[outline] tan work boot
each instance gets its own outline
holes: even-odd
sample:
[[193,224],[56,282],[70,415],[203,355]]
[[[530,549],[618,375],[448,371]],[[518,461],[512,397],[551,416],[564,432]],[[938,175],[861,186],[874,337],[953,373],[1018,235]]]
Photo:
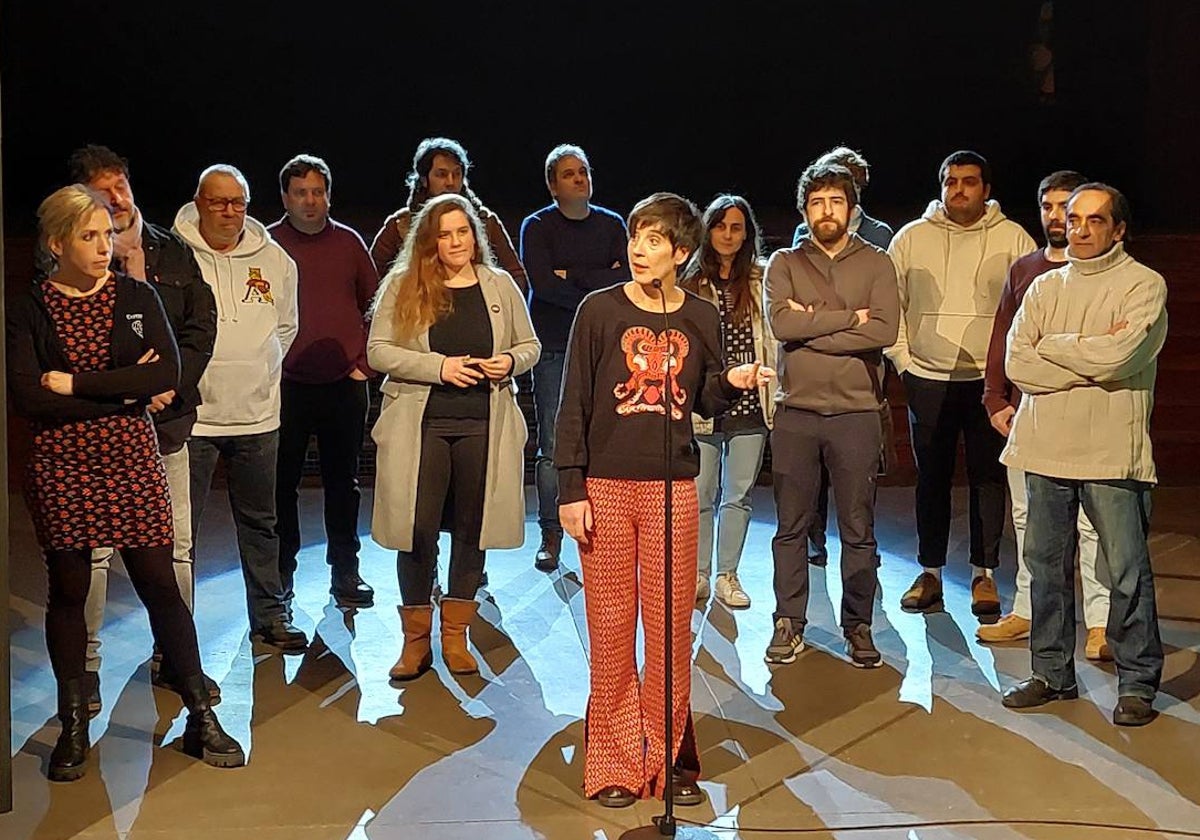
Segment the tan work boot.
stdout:
[[1113,661],[1113,657],[1107,641],[1105,627],[1093,627],[1088,629],[1085,651],[1086,659],[1093,661]]
[[972,613],[977,616],[986,615],[999,615],[1001,607],[999,595],[993,578],[985,575],[979,575],[974,578],[971,585],[972,607]]
[[982,625],[977,629],[976,634],[978,640],[985,643],[1001,643],[1025,640],[1030,637],[1031,621],[1013,613],[1009,613],[1000,618],[996,623],[989,625]]
[[389,677],[394,680],[403,681],[416,678],[432,667],[431,635],[433,607],[422,605],[420,606],[401,606],[400,611],[404,639],[402,652],[399,659],[389,672]]
[[478,673],[478,664],[467,648],[467,630],[477,611],[478,605],[477,601],[444,597],[441,602],[441,637],[443,658],[452,674],[465,675]]

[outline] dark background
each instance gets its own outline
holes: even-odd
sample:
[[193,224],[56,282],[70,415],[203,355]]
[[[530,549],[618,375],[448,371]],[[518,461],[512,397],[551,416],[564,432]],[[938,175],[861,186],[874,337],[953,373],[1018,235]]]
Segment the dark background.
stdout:
[[[1200,230],[1196,68],[1197,4],[1186,2],[1054,2],[1048,39],[1038,24],[1043,2],[872,2],[570,3],[7,2],[0,6],[0,94],[3,106],[4,226],[17,238],[31,232],[37,202],[63,182],[68,152],[86,142],[105,143],[130,159],[136,198],[149,218],[168,225],[204,166],[221,160],[241,167],[253,186],[252,214],[266,222],[280,216],[276,172],[291,155],[305,150],[325,157],[335,173],[334,212],[370,240],[385,214],[404,202],[403,177],[418,139],[433,133],[458,138],[474,158],[470,183],[516,235],[522,216],[547,202],[541,167],[547,150],[560,140],[581,143],[593,159],[597,202],[625,213],[634,201],[656,189],[674,189],[703,204],[720,190],[740,191],[752,201],[774,243],[797,221],[792,196],[799,171],[816,155],[839,142],[861,149],[874,167],[865,203],[872,213],[899,225],[937,196],[936,165],[953,148],[976,148],[997,170],[993,197],[1035,233],[1034,192],[1038,178],[1054,168],[1072,167],[1125,189],[1143,231]],[[1053,50],[1056,85],[1052,100],[1040,95],[1029,51],[1041,39]]]

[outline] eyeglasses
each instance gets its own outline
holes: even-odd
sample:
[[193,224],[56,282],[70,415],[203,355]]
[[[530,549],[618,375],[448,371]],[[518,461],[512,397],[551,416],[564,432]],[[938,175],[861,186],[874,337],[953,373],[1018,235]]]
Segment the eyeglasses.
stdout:
[[248,201],[243,198],[217,198],[201,197],[206,204],[209,210],[216,212],[222,212],[231,207],[237,213],[241,213],[245,212],[248,206]]

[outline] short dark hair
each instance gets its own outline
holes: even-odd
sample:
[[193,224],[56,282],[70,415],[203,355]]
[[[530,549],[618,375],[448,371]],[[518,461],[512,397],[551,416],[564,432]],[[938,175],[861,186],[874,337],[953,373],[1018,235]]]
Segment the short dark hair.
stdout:
[[104,145],[89,144],[72,152],[68,160],[68,168],[69,180],[76,183],[87,183],[97,176],[105,172],[119,172],[127,178],[129,177],[129,162]]
[[1106,193],[1109,197],[1111,206],[1111,214],[1114,226],[1124,223],[1128,231],[1131,220],[1131,208],[1126,198],[1118,189],[1102,182],[1087,182],[1076,187],[1072,192],[1068,202],[1072,200],[1080,193],[1086,191],[1098,191]]
[[668,192],[657,192],[635,204],[628,218],[627,225],[631,237],[643,226],[658,224],[674,248],[683,248],[693,255],[701,243],[704,230],[699,211],[693,203],[684,197]]
[[553,185],[556,175],[556,169],[559,162],[565,157],[573,156],[579,159],[590,169],[590,163],[584,150],[576,144],[559,144],[550,151],[545,162],[545,168],[546,182],[548,187]]
[[989,163],[982,155],[977,152],[969,150],[958,150],[946,157],[939,168],[938,175],[939,184],[944,183],[946,175],[950,166],[977,166],[980,170],[984,187],[992,184],[992,171]]
[[469,194],[467,186],[467,174],[471,165],[465,148],[455,140],[443,137],[428,137],[420,142],[414,154],[411,170],[406,177],[406,183],[410,191],[407,205],[410,210],[418,211],[429,198],[428,183],[427,179],[433,165],[434,158],[439,154],[454,158],[462,166],[463,174],[464,194]]
[[828,163],[819,160],[809,166],[800,177],[797,189],[797,206],[801,213],[805,212],[808,199],[813,192],[820,189],[835,188],[842,190],[846,197],[848,206],[851,210],[858,204],[858,190],[852,173],[848,168],[839,164]]
[[332,175],[327,163],[321,158],[313,155],[302,153],[294,157],[286,163],[280,172],[280,185],[282,193],[287,193],[291,178],[304,178],[309,172],[316,172],[322,177],[327,194],[332,191]]
[[816,163],[825,163],[838,164],[845,167],[851,172],[857,189],[861,197],[861,191],[868,186],[870,178],[870,167],[865,158],[858,152],[846,146],[839,146],[823,154],[817,159]]
[[1047,192],[1058,190],[1065,190],[1071,192],[1089,180],[1078,172],[1071,170],[1058,170],[1048,175],[1041,180],[1038,186],[1037,199],[1040,202]]

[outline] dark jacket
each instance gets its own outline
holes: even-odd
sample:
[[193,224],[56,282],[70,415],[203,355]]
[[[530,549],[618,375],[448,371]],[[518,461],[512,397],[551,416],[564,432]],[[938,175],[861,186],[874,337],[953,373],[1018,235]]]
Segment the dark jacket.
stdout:
[[196,408],[201,402],[198,383],[211,358],[216,337],[217,321],[215,300],[210,286],[205,282],[191,250],[180,237],[165,228],[144,221],[143,232],[143,248],[145,252],[147,277],[154,284],[178,346],[180,361],[179,383],[176,397],[172,404],[154,416],[160,449],[167,454],[180,450],[190,435],[196,418]]
[[[73,374],[73,396],[55,394],[40,384],[42,374],[51,371],[72,372],[57,334],[39,281],[9,305],[6,320],[7,380],[14,411],[43,429],[122,413],[141,414],[151,397],[179,386],[179,352],[160,299],[151,285],[115,273],[110,282],[117,284],[111,340],[111,369]],[[151,347],[159,354],[158,362],[137,365],[138,359]]]

